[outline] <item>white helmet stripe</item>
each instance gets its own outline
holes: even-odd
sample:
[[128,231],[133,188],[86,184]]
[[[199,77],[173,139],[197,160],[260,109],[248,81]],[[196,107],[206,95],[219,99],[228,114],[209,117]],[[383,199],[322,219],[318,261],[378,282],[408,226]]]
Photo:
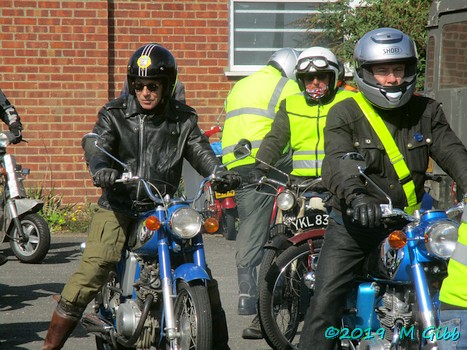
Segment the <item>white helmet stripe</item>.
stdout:
[[[149,57],[152,51],[156,46],[155,44],[150,44],[146,46],[145,46],[142,52],[142,56],[145,55]],[[145,68],[138,67],[138,75],[141,76],[146,76],[148,75],[147,71],[147,67]]]

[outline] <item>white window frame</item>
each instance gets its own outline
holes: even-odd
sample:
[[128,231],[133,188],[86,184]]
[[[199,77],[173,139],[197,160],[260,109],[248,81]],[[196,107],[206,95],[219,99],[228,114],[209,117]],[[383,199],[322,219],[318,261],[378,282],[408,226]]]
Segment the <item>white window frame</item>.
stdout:
[[[329,2],[329,0],[278,0],[274,1],[270,0],[229,0],[229,65],[224,72],[228,76],[246,76],[262,68],[265,65],[234,65],[234,54],[236,49],[234,40],[236,31],[234,19],[235,12],[234,14],[235,3],[246,2],[254,2],[258,3],[262,2],[267,3],[308,3],[312,2],[317,3],[322,3]],[[268,28],[263,31],[281,31],[286,32],[297,31],[306,32],[306,29],[278,28],[270,29]],[[307,10],[302,11],[304,15],[308,15],[319,11]],[[306,48],[294,48],[300,51],[304,50]],[[322,29],[313,29],[313,31],[319,32]],[[249,50],[249,48],[240,48],[245,51]],[[265,48],[264,51],[269,51],[270,49]],[[280,47],[272,49],[276,50],[280,49]],[[262,49],[254,49],[258,51]]]

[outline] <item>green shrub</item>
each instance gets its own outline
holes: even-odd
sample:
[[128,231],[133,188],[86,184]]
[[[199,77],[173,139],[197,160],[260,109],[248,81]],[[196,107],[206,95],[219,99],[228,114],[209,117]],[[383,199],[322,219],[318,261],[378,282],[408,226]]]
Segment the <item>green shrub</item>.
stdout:
[[50,190],[46,190],[41,186],[33,188],[29,188],[27,191],[30,198],[37,199],[44,202],[44,207],[38,212],[47,222],[51,231],[85,232],[90,222],[92,211],[92,204],[62,204],[63,194],[55,194],[55,189],[53,186]]

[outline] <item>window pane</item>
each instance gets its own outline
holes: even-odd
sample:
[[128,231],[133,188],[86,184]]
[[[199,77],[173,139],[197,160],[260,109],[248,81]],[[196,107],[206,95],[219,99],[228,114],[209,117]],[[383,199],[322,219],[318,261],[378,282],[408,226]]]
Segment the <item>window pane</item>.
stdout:
[[292,47],[300,50],[308,47],[309,37],[311,33],[301,26],[300,20],[316,12],[322,1],[308,2],[254,2],[234,1],[233,6],[234,10],[233,17],[233,41],[231,57],[232,61],[231,66],[253,66],[264,65],[269,57],[277,50],[284,47]]

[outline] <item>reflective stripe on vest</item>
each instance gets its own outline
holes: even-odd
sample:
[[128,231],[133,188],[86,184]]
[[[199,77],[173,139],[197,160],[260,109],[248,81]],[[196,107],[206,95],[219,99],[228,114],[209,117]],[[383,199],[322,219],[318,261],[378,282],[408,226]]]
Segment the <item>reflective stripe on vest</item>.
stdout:
[[323,105],[308,105],[303,94],[296,94],[286,98],[286,105],[290,128],[290,144],[293,151],[293,169],[291,174],[297,176],[308,176],[312,177],[321,176],[321,170],[324,157],[324,129],[328,112],[333,105],[347,98],[354,96],[355,92],[346,91],[339,89],[334,98],[330,103]]
[[393,138],[384,122],[379,115],[378,115],[369,102],[367,102],[362,93],[357,93],[353,97],[359,106],[383,145],[390,160],[396,172],[407,199],[408,206],[403,209],[410,214],[420,207],[420,203],[418,203],[414,183],[409,169]]
[[[247,81],[242,85],[238,85],[227,98],[226,109],[226,118],[222,140],[223,163],[229,162],[235,159],[233,152],[236,144],[243,138],[248,139],[252,145],[252,157],[248,157],[232,164],[229,168],[256,163],[254,158],[265,135],[269,132],[280,102],[287,95],[283,96],[284,91],[289,94],[299,92],[298,85],[290,79],[282,77],[279,71],[272,67],[268,66],[259,71],[265,74],[258,74],[252,81]],[[253,102],[251,107],[245,106],[244,97],[248,99],[255,90],[261,88],[266,90],[262,91],[267,95],[270,94],[269,100],[262,102],[262,104],[260,99],[256,105]],[[263,104],[264,108],[260,105]]]
[[448,263],[448,276],[443,280],[440,292],[439,299],[448,304],[467,308],[467,288],[466,284],[467,270],[467,224],[464,217],[466,213],[466,207],[464,207],[464,213],[458,233],[458,240],[454,251]]

